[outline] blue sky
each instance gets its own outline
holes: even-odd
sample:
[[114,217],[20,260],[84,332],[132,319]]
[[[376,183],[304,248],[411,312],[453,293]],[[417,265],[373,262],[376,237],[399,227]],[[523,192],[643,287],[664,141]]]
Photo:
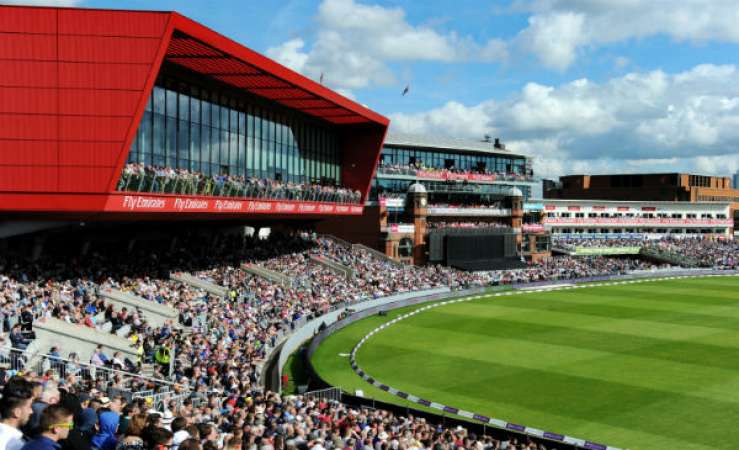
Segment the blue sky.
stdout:
[[[417,1],[335,0],[237,1],[40,0],[36,3],[119,8],[176,10],[316,80],[323,73],[327,85],[391,118],[393,130],[476,138],[488,133],[502,138],[510,148],[530,154],[539,175],[550,177],[570,173],[585,173],[683,171],[727,175],[739,170],[739,73],[735,65],[739,47],[739,0],[433,0]],[[400,95],[406,84],[411,87],[408,96]]]

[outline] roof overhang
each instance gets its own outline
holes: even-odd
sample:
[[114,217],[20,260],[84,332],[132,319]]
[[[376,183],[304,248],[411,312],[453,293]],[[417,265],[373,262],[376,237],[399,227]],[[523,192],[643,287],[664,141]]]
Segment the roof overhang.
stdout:
[[389,119],[359,104],[224,36],[174,11],[172,15],[172,33],[165,55],[165,61],[184,67],[195,72],[248,92],[334,124],[375,124],[385,126],[389,125]]

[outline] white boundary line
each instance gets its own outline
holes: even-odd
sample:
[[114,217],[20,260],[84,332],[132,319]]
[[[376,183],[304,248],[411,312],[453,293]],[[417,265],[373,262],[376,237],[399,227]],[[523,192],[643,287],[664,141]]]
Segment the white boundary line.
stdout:
[[362,370],[356,362],[356,355],[359,349],[374,335],[386,328],[401,321],[433,308],[450,304],[473,301],[485,297],[495,297],[546,292],[599,287],[692,278],[723,277],[738,277],[739,273],[733,272],[726,274],[709,274],[648,278],[633,280],[598,282],[567,286],[555,285],[533,290],[520,290],[484,295],[480,295],[457,298],[433,303],[416,309],[380,325],[369,332],[354,346],[350,354],[350,363],[354,372],[372,385],[384,391],[418,404],[472,419],[501,428],[519,432],[536,437],[562,442],[591,450],[622,450],[622,449],[568,436],[541,430],[493,418],[441,404],[406,393],[381,383]]

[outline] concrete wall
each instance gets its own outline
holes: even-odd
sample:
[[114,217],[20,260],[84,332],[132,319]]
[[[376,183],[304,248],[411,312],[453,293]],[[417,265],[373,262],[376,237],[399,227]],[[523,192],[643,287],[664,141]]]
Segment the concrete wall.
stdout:
[[178,320],[178,313],[176,309],[147,300],[143,299],[132,294],[109,288],[103,288],[98,291],[98,295],[105,298],[109,302],[116,306],[116,310],[126,307],[129,311],[137,309],[140,309],[143,314],[145,320],[151,325],[155,327],[162,326],[166,320],[172,320],[176,324]]
[[38,320],[33,323],[33,328],[36,334],[36,338],[39,342],[39,350],[43,353],[48,353],[51,346],[59,346],[63,353],[62,357],[67,357],[70,350],[78,354],[81,362],[88,362],[98,344],[103,344],[106,355],[111,356],[114,351],[120,351],[123,356],[135,361],[137,357],[135,349],[127,339],[80,325],[71,324],[57,318],[50,318],[42,320]]

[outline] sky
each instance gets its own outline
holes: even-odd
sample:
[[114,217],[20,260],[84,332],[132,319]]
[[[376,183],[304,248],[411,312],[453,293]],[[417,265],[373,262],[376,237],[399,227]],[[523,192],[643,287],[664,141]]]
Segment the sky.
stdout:
[[739,170],[739,18],[739,0],[278,0],[158,1],[120,0],[0,1],[8,3],[140,9],[175,10],[315,80],[322,76],[326,85],[390,118],[394,131],[477,139],[487,135],[501,138],[509,149],[532,156],[536,174],[546,178],[579,173],[638,173],[679,171],[727,176]]

